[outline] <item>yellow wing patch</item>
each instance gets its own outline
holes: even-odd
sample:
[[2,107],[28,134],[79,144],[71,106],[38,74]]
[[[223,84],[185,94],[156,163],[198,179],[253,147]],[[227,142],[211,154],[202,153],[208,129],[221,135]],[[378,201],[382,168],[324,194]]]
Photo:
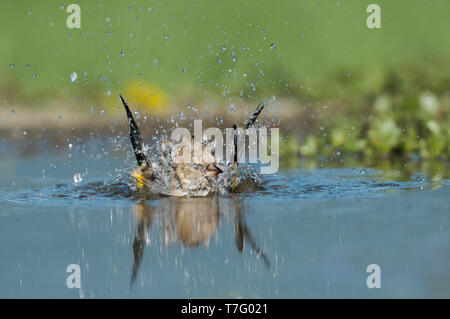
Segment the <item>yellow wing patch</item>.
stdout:
[[135,176],[135,177],[137,181],[137,186],[140,190],[141,189],[144,187],[144,178],[142,174],[139,174]]
[[236,177],[235,178],[233,183],[232,192],[234,192],[236,188],[238,180],[238,167],[237,163],[234,163],[234,168]]

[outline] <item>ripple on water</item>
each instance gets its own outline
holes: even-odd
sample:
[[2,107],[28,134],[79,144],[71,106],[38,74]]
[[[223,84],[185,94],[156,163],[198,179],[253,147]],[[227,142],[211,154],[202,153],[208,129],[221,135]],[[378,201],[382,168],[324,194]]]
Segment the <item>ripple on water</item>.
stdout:
[[[280,199],[286,201],[301,199],[324,200],[338,198],[361,198],[385,196],[390,192],[405,191],[413,189],[435,188],[445,186],[450,186],[450,180],[442,180],[438,182],[432,182],[425,178],[414,178],[409,181],[395,181],[385,180],[381,172],[367,168],[365,174],[354,174],[351,169],[333,168],[331,169],[317,169],[311,170],[307,169],[285,170],[281,171],[276,175],[265,176],[257,187],[247,189],[239,195],[264,200]],[[116,205],[121,202],[127,203],[131,201],[143,199],[143,195],[134,192],[129,180],[125,178],[102,181],[98,180],[89,180],[78,183],[59,184],[40,187],[23,188],[3,187],[0,191],[0,200],[23,205],[67,205],[71,204],[82,205],[94,205],[101,206]]]

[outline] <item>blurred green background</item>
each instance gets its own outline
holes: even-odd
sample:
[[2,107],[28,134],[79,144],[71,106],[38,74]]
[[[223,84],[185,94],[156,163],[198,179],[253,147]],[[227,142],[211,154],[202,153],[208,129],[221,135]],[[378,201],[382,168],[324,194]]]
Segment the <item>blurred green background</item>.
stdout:
[[[48,104],[60,107],[75,103],[88,112],[92,104],[104,109],[118,103],[117,92],[125,92],[130,100],[146,106],[150,110],[166,110],[170,113],[177,113],[177,105],[193,100],[200,105],[216,101],[226,109],[232,101],[253,104],[265,99],[284,101],[304,111],[286,131],[281,155],[288,157],[324,155],[328,157],[355,154],[368,158],[402,156],[417,158],[442,158],[448,161],[450,154],[450,63],[450,1],[388,0],[366,1],[357,0],[325,1],[245,1],[239,0],[217,1],[75,1],[81,8],[81,29],[69,29],[66,25],[68,1],[18,1],[2,0],[0,6],[0,107],[9,111],[19,107],[39,111]],[[381,29],[369,29],[366,25],[367,7],[371,2],[381,6]]]

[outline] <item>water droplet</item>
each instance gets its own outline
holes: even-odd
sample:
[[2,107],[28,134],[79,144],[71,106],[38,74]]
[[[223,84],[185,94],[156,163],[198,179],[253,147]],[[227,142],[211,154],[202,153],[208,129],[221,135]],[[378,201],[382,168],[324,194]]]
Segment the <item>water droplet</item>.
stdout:
[[80,173],[76,173],[73,178],[75,184],[79,183],[83,181],[83,179]]
[[198,6],[198,2],[196,0],[194,3],[194,6]]
[[137,73],[137,78],[141,78],[141,73]]
[[164,35],[164,39],[168,40],[167,39],[170,37],[168,35]]
[[352,74],[350,72],[346,72],[346,76],[348,77]]
[[32,75],[32,78],[36,78],[37,76],[34,72]]
[[11,112],[12,114],[16,114],[16,113],[15,109],[12,109]]
[[220,59],[218,59],[217,63],[220,64],[222,63],[222,60]]
[[364,175],[368,172],[364,169],[361,169],[360,172],[361,175]]
[[77,77],[78,77],[76,72],[72,72],[70,75],[70,82],[72,82],[72,83],[76,81]]
[[120,56],[126,56],[126,54],[123,50],[120,54],[122,55]]
[[29,64],[27,64],[26,67],[28,69],[30,69],[31,65]]
[[14,64],[10,64],[9,67],[12,69],[14,69],[15,65]]
[[271,50],[273,50],[277,47],[276,46],[273,42],[270,46]]

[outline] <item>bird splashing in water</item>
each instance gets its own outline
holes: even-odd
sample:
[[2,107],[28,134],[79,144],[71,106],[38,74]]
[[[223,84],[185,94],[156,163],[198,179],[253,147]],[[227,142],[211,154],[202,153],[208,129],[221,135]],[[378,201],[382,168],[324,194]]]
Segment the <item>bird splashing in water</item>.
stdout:
[[[187,144],[185,140],[160,140],[152,149],[154,155],[149,159],[144,151],[143,140],[136,122],[124,98],[120,95],[121,100],[125,108],[130,128],[130,138],[138,165],[130,174],[133,178],[133,185],[137,191],[149,196],[201,197],[206,196],[227,194],[245,189],[259,182],[259,175],[248,166],[238,167],[237,125],[233,125],[234,133],[234,160],[229,164],[217,163],[214,154],[214,145],[203,138],[191,137]],[[173,159],[197,153],[203,154],[201,161],[191,162],[180,162]],[[248,129],[255,121],[264,108],[264,104],[260,104],[244,127]]]

